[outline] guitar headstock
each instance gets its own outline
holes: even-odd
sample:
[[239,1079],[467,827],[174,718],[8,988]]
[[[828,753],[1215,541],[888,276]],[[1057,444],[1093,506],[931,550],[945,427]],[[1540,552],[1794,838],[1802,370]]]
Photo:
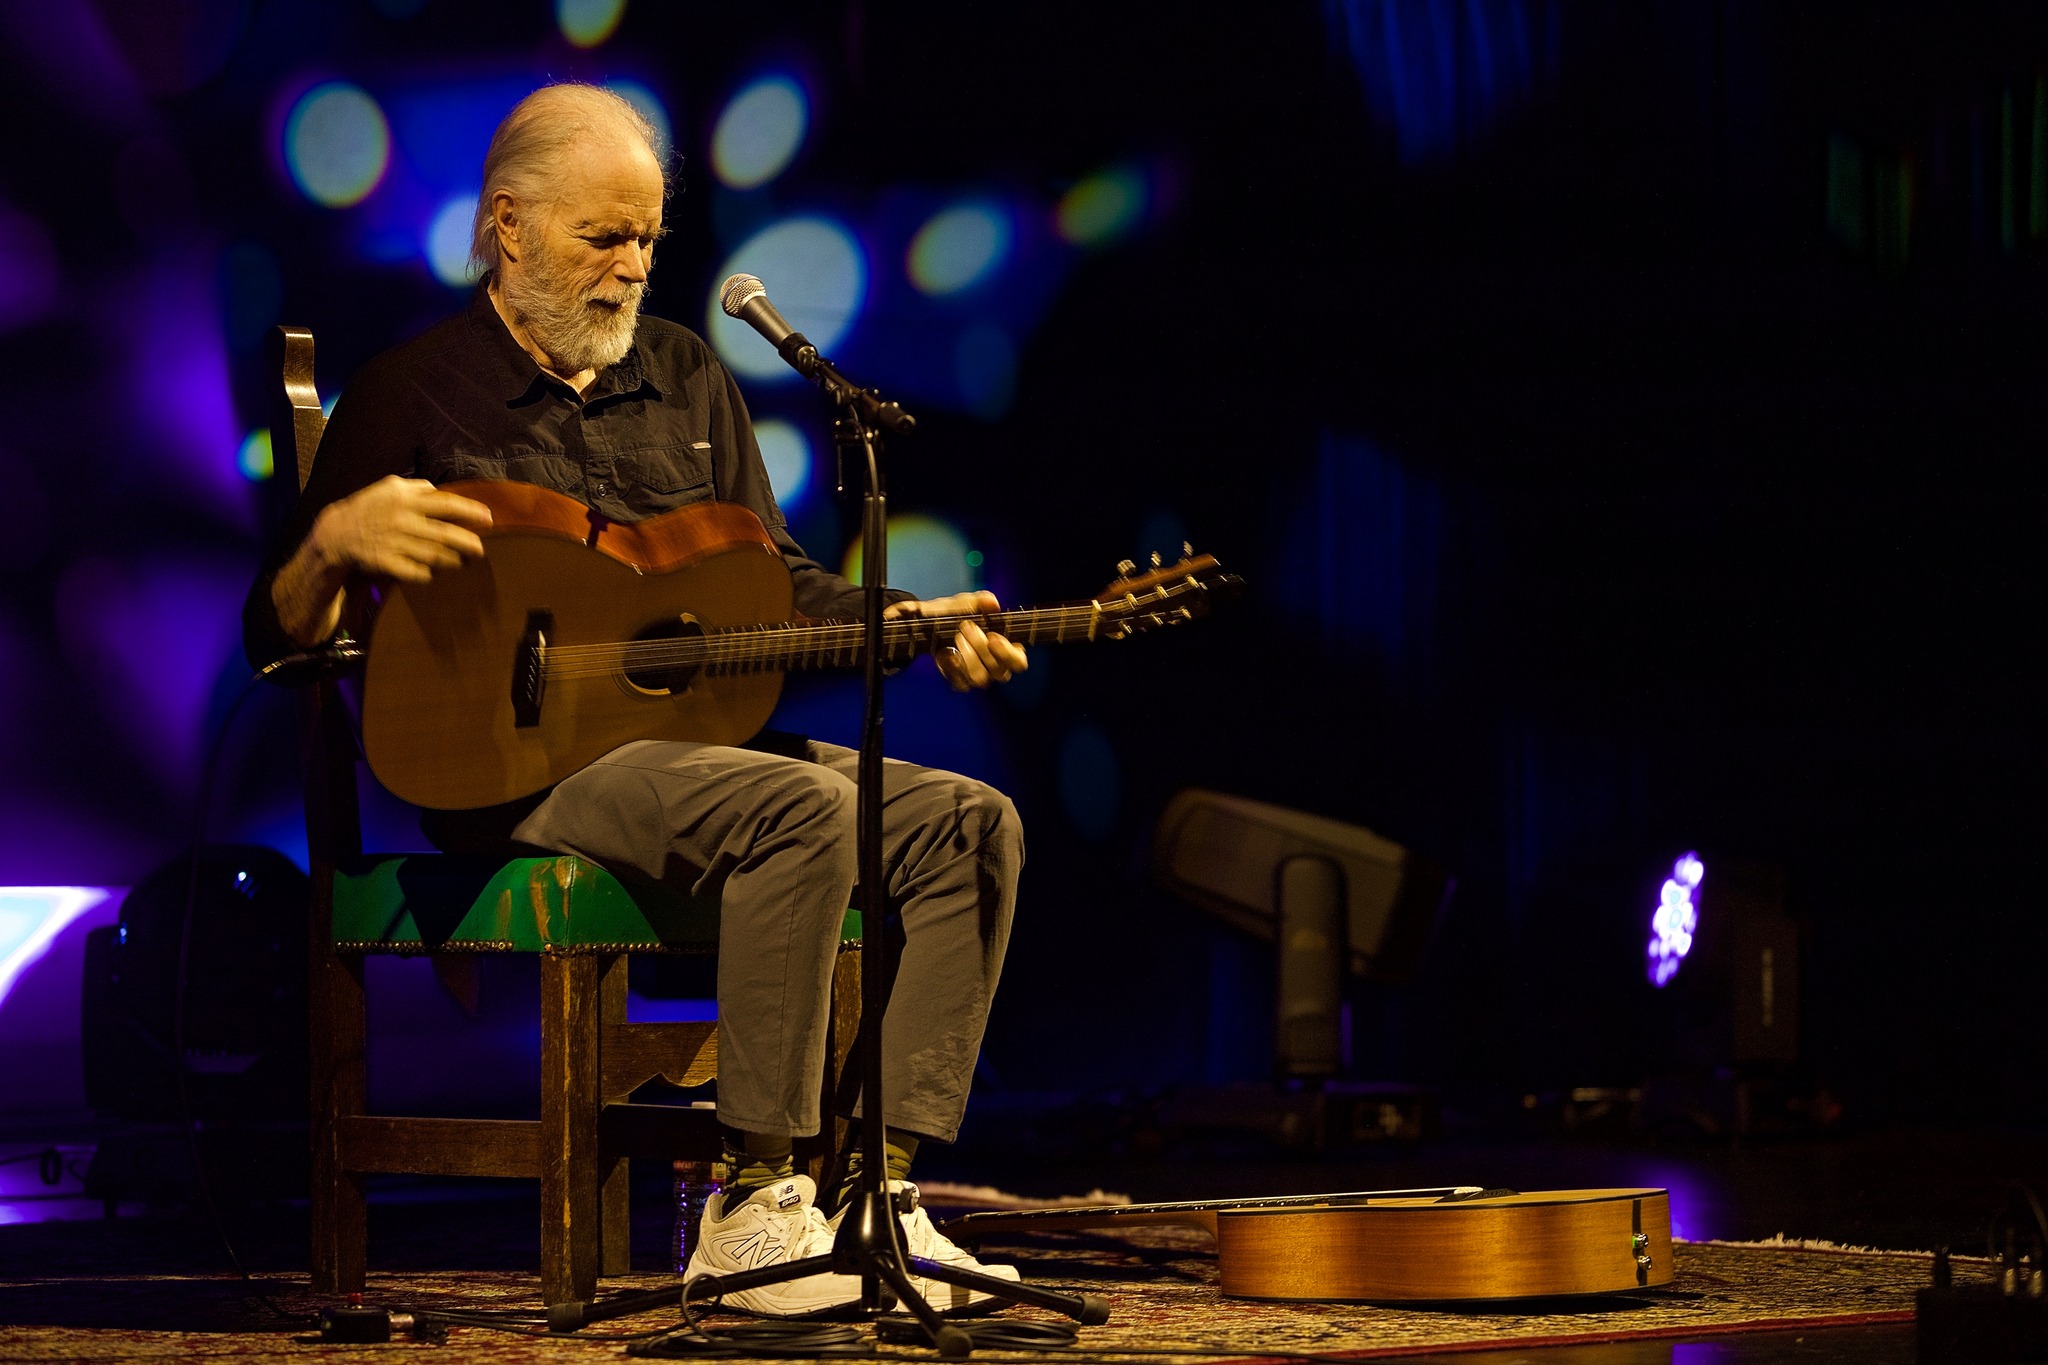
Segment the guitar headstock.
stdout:
[[1176,564],[1164,564],[1162,554],[1152,553],[1150,569],[1140,573],[1138,565],[1127,559],[1117,566],[1117,577],[1094,599],[1102,614],[1101,636],[1116,639],[1205,617],[1214,601],[1236,595],[1242,589],[1242,579],[1223,571],[1213,555],[1195,555],[1191,545],[1183,544],[1183,556]]

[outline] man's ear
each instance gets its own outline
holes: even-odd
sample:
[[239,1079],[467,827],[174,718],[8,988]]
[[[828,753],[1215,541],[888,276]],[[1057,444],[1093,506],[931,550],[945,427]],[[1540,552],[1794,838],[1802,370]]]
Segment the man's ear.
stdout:
[[500,189],[493,194],[491,204],[492,219],[497,234],[500,252],[506,259],[519,260],[521,223],[516,199],[508,190]]

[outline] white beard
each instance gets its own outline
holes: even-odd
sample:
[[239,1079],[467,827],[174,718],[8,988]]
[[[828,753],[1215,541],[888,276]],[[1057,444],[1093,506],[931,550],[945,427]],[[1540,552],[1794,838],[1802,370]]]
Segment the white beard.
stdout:
[[641,303],[647,287],[644,282],[611,288],[575,289],[541,247],[527,254],[520,270],[503,277],[500,286],[505,305],[538,347],[552,359],[556,372],[567,377],[616,364],[631,349]]

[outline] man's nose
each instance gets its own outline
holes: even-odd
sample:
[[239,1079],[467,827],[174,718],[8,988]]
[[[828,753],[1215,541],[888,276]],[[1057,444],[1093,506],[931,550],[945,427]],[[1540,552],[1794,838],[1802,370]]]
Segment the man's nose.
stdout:
[[615,255],[614,272],[623,280],[630,283],[639,283],[645,281],[651,268],[652,247],[633,242],[620,247]]

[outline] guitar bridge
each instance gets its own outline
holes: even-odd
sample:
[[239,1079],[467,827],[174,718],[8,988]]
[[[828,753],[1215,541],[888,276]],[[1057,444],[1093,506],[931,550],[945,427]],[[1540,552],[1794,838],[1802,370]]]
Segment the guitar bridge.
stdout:
[[512,671],[511,700],[516,728],[533,728],[538,726],[546,688],[546,656],[553,624],[553,613],[547,609],[528,612],[526,625],[516,648]]

